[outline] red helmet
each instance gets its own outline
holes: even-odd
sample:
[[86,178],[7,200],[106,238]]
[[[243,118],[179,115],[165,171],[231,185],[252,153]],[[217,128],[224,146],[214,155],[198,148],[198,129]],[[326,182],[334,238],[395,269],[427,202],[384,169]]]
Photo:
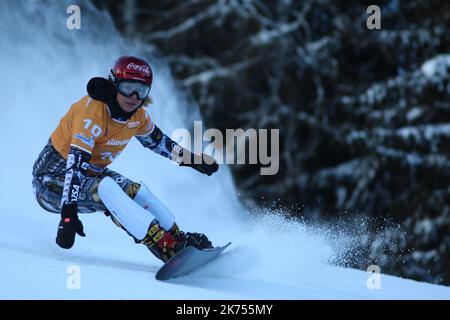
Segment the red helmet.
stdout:
[[117,59],[114,64],[110,70],[109,75],[109,79],[117,86],[121,80],[131,80],[143,82],[146,86],[151,87],[152,82],[153,78],[152,70],[149,64],[145,60],[141,59],[131,56],[122,56]]

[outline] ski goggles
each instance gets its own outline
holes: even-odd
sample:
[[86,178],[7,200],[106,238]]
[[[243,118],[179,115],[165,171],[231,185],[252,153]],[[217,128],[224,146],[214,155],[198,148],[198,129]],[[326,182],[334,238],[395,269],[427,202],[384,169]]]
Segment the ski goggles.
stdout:
[[127,97],[129,97],[136,93],[139,100],[141,100],[145,99],[148,95],[151,87],[146,85],[141,82],[135,81],[123,80],[125,81],[120,81],[117,86],[117,90],[123,95]]

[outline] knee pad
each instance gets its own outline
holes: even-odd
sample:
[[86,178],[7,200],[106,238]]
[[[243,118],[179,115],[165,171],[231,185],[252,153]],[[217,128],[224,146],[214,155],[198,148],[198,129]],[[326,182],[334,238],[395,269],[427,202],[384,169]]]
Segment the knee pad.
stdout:
[[98,188],[98,193],[102,201],[111,214],[124,229],[135,238],[139,240],[144,238],[148,230],[150,224],[154,217],[150,214],[137,203],[118,185],[116,181],[109,177],[106,177],[100,181]]
[[165,230],[169,230],[175,222],[175,218],[168,208],[142,183],[141,184],[132,182],[124,189],[113,179],[109,177],[105,177],[99,183],[97,187],[99,197],[114,218],[131,234],[137,239],[140,240],[144,238],[147,232],[151,221],[155,218]]
[[133,199],[137,203],[142,207],[148,211],[158,220],[160,225],[166,230],[169,230],[173,225],[175,221],[175,217],[167,207],[156,197],[144,183],[141,183],[139,188]]

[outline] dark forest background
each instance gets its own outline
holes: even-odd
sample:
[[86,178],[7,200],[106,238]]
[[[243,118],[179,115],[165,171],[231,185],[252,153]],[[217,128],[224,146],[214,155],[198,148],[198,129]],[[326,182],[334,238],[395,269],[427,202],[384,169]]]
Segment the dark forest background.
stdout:
[[[125,1],[95,0],[95,4],[110,11],[118,29],[126,35],[154,46],[160,56],[168,62],[180,89],[200,107],[206,127],[225,128],[280,128],[280,171],[275,176],[261,176],[257,165],[230,166],[239,192],[245,203],[289,209],[290,214],[311,221],[325,221],[331,225],[345,221],[362,221],[358,239],[357,249],[350,253],[344,264],[365,269],[369,264],[379,264],[382,271],[419,280],[450,285],[450,102],[450,2],[445,0],[411,1],[343,1],[321,0],[316,1],[270,0]],[[370,30],[366,27],[367,7],[373,3],[381,8],[381,30]]]

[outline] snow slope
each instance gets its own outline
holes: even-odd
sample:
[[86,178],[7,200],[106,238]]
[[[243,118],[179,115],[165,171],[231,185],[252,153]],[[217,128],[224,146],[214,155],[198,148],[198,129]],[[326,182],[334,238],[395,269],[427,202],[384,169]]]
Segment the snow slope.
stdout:
[[[0,74],[4,76],[0,90],[2,101],[0,123],[2,130],[1,142],[4,147],[0,160],[0,299],[418,299],[450,299],[450,288],[382,275],[380,290],[369,290],[366,284],[369,273],[330,266],[326,262],[336,254],[323,231],[285,220],[274,214],[267,214],[264,218],[250,217],[238,202],[228,170],[222,165],[218,174],[207,177],[187,168],[179,168],[163,158],[144,149],[134,140],[111,168],[133,179],[145,181],[152,190],[174,213],[182,229],[206,232],[215,244],[234,243],[222,257],[189,276],[166,282],[154,280],[154,274],[162,264],[141,245],[137,245],[101,213],[81,216],[87,237],[77,238],[75,246],[70,250],[59,249],[54,242],[59,217],[42,210],[35,202],[31,186],[31,168],[38,154],[61,117],[70,105],[84,95],[86,81],[93,76],[106,75],[110,63],[118,56],[124,54],[144,55],[155,67],[155,81],[152,91],[155,103],[147,112],[166,133],[180,127],[192,127],[192,120],[200,118],[194,107],[187,104],[176,90],[166,66],[151,55],[151,48],[125,41],[116,33],[108,16],[95,10],[87,3],[83,3],[81,30],[69,30],[65,28],[67,2],[59,1],[50,6],[42,6],[39,1],[17,1],[7,0],[0,3]],[[80,289],[68,289],[67,282],[71,279],[70,270],[74,265],[80,272]]]

